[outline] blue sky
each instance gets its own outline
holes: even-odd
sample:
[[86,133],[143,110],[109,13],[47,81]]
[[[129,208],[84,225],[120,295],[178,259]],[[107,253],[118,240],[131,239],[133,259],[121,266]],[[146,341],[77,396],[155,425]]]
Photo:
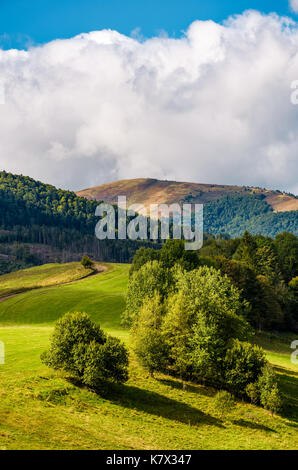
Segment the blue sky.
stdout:
[[290,9],[287,0],[272,1],[266,0],[210,0],[206,1],[192,0],[54,0],[0,0],[0,46],[5,49],[12,48],[23,48],[29,45],[47,42],[56,38],[69,38],[79,33],[108,28],[114,29],[127,35],[137,28],[141,29],[141,34],[146,37],[158,35],[161,31],[165,31],[171,36],[177,37],[196,19],[204,20],[209,19],[220,22],[232,14],[242,13],[245,9],[256,9],[265,13],[274,11],[282,15],[297,17]]

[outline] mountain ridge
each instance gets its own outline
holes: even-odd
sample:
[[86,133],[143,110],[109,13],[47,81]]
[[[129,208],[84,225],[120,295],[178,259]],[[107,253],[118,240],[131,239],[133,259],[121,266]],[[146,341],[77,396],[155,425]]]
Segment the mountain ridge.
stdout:
[[205,204],[211,202],[215,202],[227,196],[235,196],[250,195],[261,196],[274,212],[290,212],[298,210],[298,198],[293,195],[280,191],[263,188],[243,186],[195,183],[163,180],[151,178],[136,178],[116,181],[81,190],[75,193],[80,197],[84,197],[90,200],[101,200],[112,203],[117,203],[117,197],[120,195],[126,195],[128,205],[135,203],[144,204],[148,210],[151,204],[162,203],[168,204],[188,202]]

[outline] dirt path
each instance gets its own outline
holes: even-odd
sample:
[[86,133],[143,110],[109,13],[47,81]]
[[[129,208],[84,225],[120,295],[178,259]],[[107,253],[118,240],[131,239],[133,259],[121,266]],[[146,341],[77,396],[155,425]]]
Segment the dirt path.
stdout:
[[105,272],[108,268],[104,266],[97,263],[93,266],[94,270],[92,272],[78,279],[71,281],[60,283],[44,286],[39,286],[26,289],[19,291],[16,292],[3,297],[0,297],[0,303],[4,302],[4,301],[14,297],[23,293],[38,289],[55,287],[63,285],[71,284],[79,282],[91,276]]

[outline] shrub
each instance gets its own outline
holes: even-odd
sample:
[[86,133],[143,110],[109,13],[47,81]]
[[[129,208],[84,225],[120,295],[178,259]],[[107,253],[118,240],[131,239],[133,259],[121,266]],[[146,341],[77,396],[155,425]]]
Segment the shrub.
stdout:
[[276,413],[282,409],[283,404],[281,394],[278,387],[278,381],[276,375],[269,364],[267,363],[263,369],[257,381],[248,385],[245,390],[247,396],[253,404],[258,404],[269,410],[272,414]]
[[85,313],[78,313],[68,313],[57,322],[52,336],[50,349],[41,355],[41,360],[50,367],[70,373],[87,385],[94,388],[99,388],[100,384],[107,380],[119,382],[125,382],[128,377],[127,373],[128,357],[125,347],[118,339],[106,335],[99,326],[92,322],[89,316]]
[[235,401],[233,397],[229,392],[225,391],[219,391],[216,395],[214,399],[214,404],[215,408],[220,415],[222,417],[229,414],[230,413],[235,409],[236,405]]
[[87,255],[83,255],[82,260],[81,258],[81,263],[84,268],[89,269],[93,267],[93,262]]
[[261,395],[261,403],[264,407],[270,411],[272,415],[277,412],[281,410],[283,405],[281,396],[277,386],[276,384],[271,390],[267,391]]
[[281,395],[278,388],[278,382],[277,377],[270,365],[266,365],[263,369],[262,374],[258,381],[258,385],[260,397],[260,404],[265,408],[269,410],[272,414],[278,412],[282,407],[282,400]]
[[122,383],[128,380],[128,374],[127,370],[128,362],[128,357],[125,346],[121,344],[120,339],[109,336],[103,346],[93,341],[87,348],[84,359],[85,363],[83,374],[82,382],[86,384],[87,386],[95,389],[99,389],[103,383],[109,380],[116,382]]
[[225,380],[226,386],[236,394],[241,395],[246,394],[245,390],[248,385],[257,381],[261,374],[263,368],[267,362],[264,353],[262,349],[249,343],[236,340],[234,340],[232,347],[228,349],[224,360],[225,376]]
[[260,393],[259,389],[258,384],[256,381],[255,383],[251,383],[246,386],[245,391],[247,396],[251,402],[252,403],[256,405],[260,403]]

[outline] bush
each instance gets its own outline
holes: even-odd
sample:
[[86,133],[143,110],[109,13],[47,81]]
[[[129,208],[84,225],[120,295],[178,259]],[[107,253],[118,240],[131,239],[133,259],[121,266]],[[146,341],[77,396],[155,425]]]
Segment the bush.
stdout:
[[226,386],[236,394],[241,395],[246,394],[245,390],[248,385],[257,381],[261,374],[263,368],[267,362],[263,350],[246,342],[242,342],[235,340],[231,348],[228,349],[224,360],[225,376],[225,380]]
[[271,390],[261,395],[261,403],[264,407],[270,411],[272,415],[277,412],[281,410],[283,405],[281,396],[277,386],[276,384]]
[[108,380],[118,382],[125,382],[128,377],[127,371],[128,361],[128,355],[124,345],[118,339],[106,335],[99,326],[92,322],[89,316],[85,313],[66,313],[56,324],[51,341],[50,349],[41,355],[41,360],[50,367],[70,373],[87,385],[93,388],[99,388],[102,383]]
[[262,374],[258,381],[258,385],[260,397],[260,404],[265,408],[269,410],[272,414],[278,412],[282,407],[282,400],[281,395],[278,388],[278,382],[277,377],[272,368],[267,364],[263,369]]
[[103,383],[109,380],[120,383],[126,382],[128,379],[127,365],[128,367],[128,358],[125,346],[121,344],[120,339],[108,336],[105,344],[101,345],[93,341],[87,348],[84,359],[85,363],[83,374],[82,382],[88,386],[95,389],[99,389]]
[[89,269],[93,267],[93,261],[86,255],[84,255],[81,260],[81,263],[84,268]]
[[278,386],[278,381],[276,375],[269,364],[266,364],[261,373],[257,381],[248,385],[245,390],[247,396],[253,404],[258,404],[269,410],[272,414],[276,413],[282,409],[283,404],[281,395]]
[[229,414],[230,413],[235,409],[236,405],[235,401],[233,397],[229,392],[225,391],[219,391],[216,395],[214,399],[214,404],[215,408],[220,415],[222,417]]

